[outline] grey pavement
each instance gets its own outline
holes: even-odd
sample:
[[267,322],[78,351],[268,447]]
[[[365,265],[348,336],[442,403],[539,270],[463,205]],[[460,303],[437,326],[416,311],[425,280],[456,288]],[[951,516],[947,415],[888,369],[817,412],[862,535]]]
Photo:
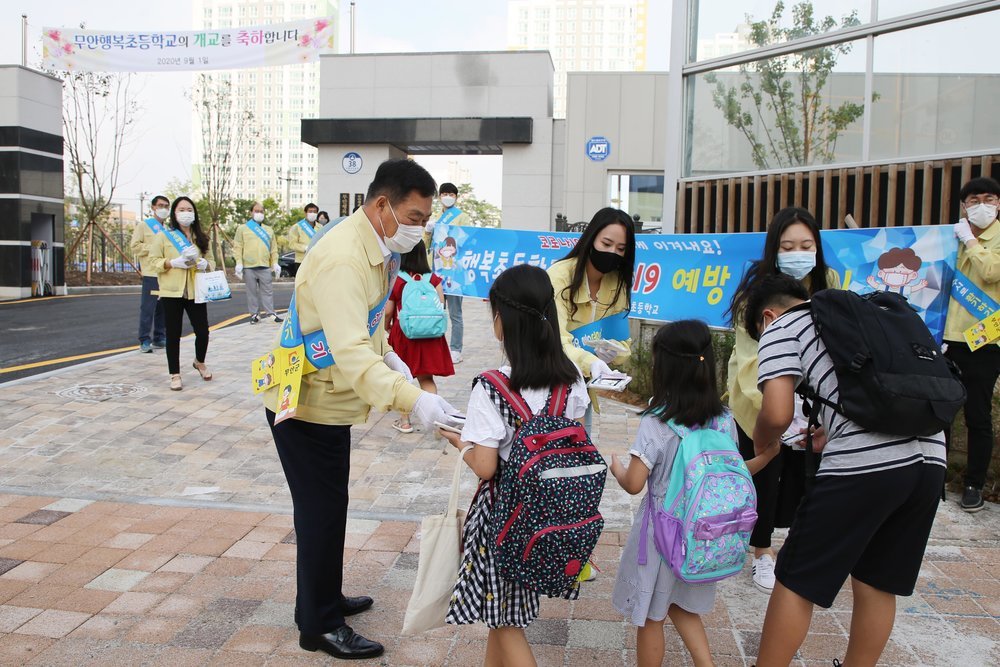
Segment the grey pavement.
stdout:
[[[61,664],[88,651],[92,664],[109,664],[147,649],[155,664],[293,663],[323,659],[294,649],[289,604],[294,575],[289,496],[260,405],[249,389],[249,362],[274,344],[276,324],[232,326],[213,333],[207,359],[216,379],[203,383],[191,367],[193,340],[182,343],[183,392],[169,392],[164,354],[129,353],[0,386],[5,390],[5,417],[0,434],[0,496],[0,663],[33,640],[38,664]],[[455,454],[442,452],[443,442],[431,433],[399,434],[390,427],[395,415],[373,413],[367,423],[353,429],[348,581],[374,593],[381,608],[357,627],[392,643],[384,665],[470,665],[482,661],[483,628],[445,628],[416,639],[397,638],[415,569],[419,521],[424,514],[443,513]],[[975,516],[960,512],[953,497],[939,511],[915,596],[900,599],[896,627],[883,661],[890,665],[1000,665],[1000,514],[994,504]],[[634,633],[609,605],[616,565],[637,503],[609,481],[602,506],[608,527],[594,558],[603,572],[576,603],[548,601],[529,634],[542,665],[634,664]],[[705,618],[717,664],[752,664],[768,597],[751,587],[748,570],[720,585],[714,612]],[[465,405],[473,375],[500,362],[485,303],[466,300],[466,361],[439,383],[440,392],[455,405]],[[846,589],[831,610],[818,611],[797,664],[826,664],[843,656],[852,595]],[[199,596],[198,626],[163,620],[134,637],[119,614],[154,602],[152,595],[185,596],[180,606]],[[605,453],[625,453],[638,425],[638,417],[624,404],[605,400],[592,436]],[[67,568],[88,577],[79,590],[49,581]],[[668,663],[690,664],[674,632],[668,628]],[[463,478],[461,503],[468,502],[475,483],[469,472]],[[238,621],[220,625],[219,610],[231,607]],[[197,583],[181,579],[203,568],[213,575]],[[108,530],[99,539],[87,534],[86,524]],[[121,599],[90,592],[112,588]],[[87,524],[110,514],[113,520]]]

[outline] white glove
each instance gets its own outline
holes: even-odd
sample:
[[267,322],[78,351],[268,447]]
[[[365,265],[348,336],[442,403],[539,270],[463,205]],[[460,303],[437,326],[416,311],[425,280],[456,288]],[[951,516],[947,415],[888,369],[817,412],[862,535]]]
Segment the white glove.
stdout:
[[971,229],[969,222],[965,219],[961,219],[959,222],[954,224],[954,235],[963,243],[973,240],[975,237]]
[[275,278],[280,278],[281,274],[281,268],[279,264],[275,264],[272,268],[273,271],[275,275]]
[[171,267],[179,269],[187,269],[191,267],[187,258],[183,256],[179,256],[179,257],[171,259],[169,263]]
[[201,271],[205,271],[209,266],[207,260],[203,258],[199,258],[196,263],[197,270]]
[[407,382],[412,382],[414,378],[408,366],[399,356],[395,351],[390,351],[384,355],[384,362],[389,368],[401,374],[406,378]]
[[181,256],[192,259],[198,257],[200,253],[197,247],[193,245],[189,245],[181,251]]
[[237,278],[242,278],[243,270],[243,265],[239,263],[237,263],[235,267],[235,274]]
[[435,421],[445,423],[452,422],[451,415],[461,414],[454,407],[439,395],[428,392],[423,392],[412,407],[411,416],[415,418],[426,428],[430,428]]
[[612,376],[614,373],[605,361],[598,359],[591,363],[590,370],[590,378],[593,380],[603,376]]

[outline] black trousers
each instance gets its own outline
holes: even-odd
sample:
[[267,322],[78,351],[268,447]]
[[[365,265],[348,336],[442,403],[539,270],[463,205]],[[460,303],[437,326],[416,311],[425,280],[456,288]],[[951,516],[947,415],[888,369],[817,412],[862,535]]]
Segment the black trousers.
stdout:
[[295,621],[301,633],[312,635],[328,633],[345,624],[342,609],[343,564],[347,517],[351,443],[350,426],[313,424],[291,418],[275,425],[273,412],[266,409],[266,415],[292,497],[297,547],[297,584]]
[[196,360],[200,363],[204,363],[206,357],[209,340],[209,330],[207,310],[207,304],[196,304],[194,300],[174,297],[160,297],[163,307],[166,330],[166,353],[169,374],[176,374],[180,372],[179,356],[180,340],[183,328],[183,315],[186,311],[195,335],[195,351]]
[[[964,407],[964,413],[968,436],[967,466],[964,478],[964,485],[982,489],[985,483],[994,445],[994,436],[992,424],[992,399],[995,385],[1000,373],[1000,348],[996,345],[986,345],[973,353],[965,342],[948,341],[947,355],[962,371],[962,380],[967,392],[967,400]],[[950,429],[946,434],[950,449]]]
[[[754,484],[757,495],[757,507],[758,519],[751,534],[750,545],[756,548],[770,548],[772,534],[775,528],[790,526],[805,490],[805,453],[782,446],[778,455],[753,477]],[[744,460],[749,460],[755,456],[752,437],[747,434],[737,425],[739,451]]]

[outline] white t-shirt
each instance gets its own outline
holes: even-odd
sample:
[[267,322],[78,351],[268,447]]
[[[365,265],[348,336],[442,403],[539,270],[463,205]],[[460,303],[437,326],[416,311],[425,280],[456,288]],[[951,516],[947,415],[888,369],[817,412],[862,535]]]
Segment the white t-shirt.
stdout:
[[[472,390],[466,412],[466,419],[461,436],[463,441],[473,443],[492,448],[499,448],[499,457],[506,462],[510,453],[514,435],[514,430],[500,413],[486,388],[478,382]],[[585,383],[581,376],[571,387],[564,414],[567,418],[579,420],[583,417],[590,402]],[[542,410],[550,392],[548,389],[523,389],[520,393],[532,411],[536,414]],[[509,376],[511,368],[503,365],[499,370]]]

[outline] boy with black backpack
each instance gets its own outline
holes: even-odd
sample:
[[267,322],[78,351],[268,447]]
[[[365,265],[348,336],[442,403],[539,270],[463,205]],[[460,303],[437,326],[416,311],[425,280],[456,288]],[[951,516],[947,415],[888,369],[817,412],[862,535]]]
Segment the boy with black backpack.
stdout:
[[944,428],[964,402],[964,389],[918,316],[898,294],[883,292],[863,297],[848,291],[826,290],[811,297],[794,279],[778,274],[752,284],[744,316],[747,333],[759,341],[759,384],[764,398],[753,436],[758,453],[783,434],[792,420],[795,392],[804,394],[811,408],[807,447],[823,454],[814,478],[799,508],[776,563],[776,584],[766,612],[757,666],[788,665],[808,632],[814,604],[829,609],[846,579],[851,576],[853,599],[851,630],[844,665],[875,665],[894,627],[895,595],[911,596],[941,494],[945,471]]

